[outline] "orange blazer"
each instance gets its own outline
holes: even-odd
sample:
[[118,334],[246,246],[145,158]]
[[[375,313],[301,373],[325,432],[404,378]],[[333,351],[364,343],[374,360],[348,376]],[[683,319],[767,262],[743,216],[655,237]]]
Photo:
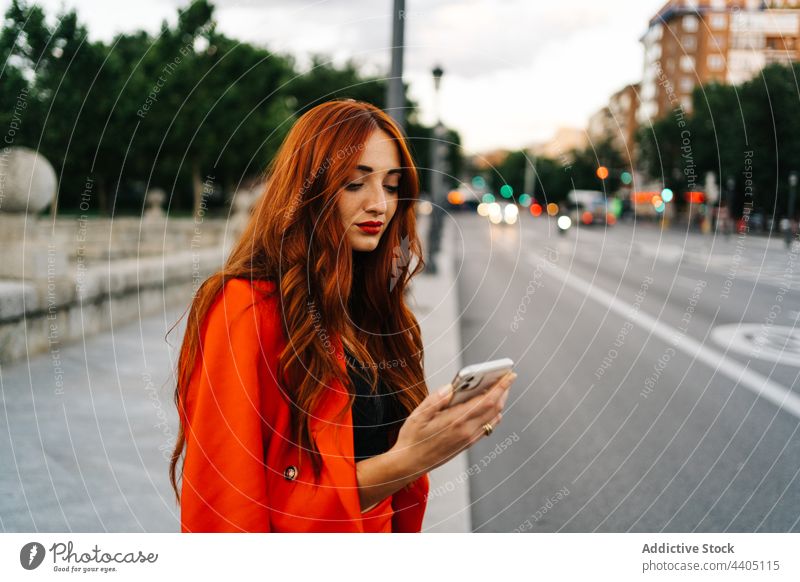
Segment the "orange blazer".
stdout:
[[[185,404],[186,445],[181,492],[181,532],[420,532],[430,484],[427,473],[365,513],[361,513],[354,457],[352,411],[336,424],[332,419],[347,403],[347,390],[338,379],[327,384],[328,396],[312,417],[311,432],[322,455],[323,467],[320,483],[314,482],[309,459],[289,440],[290,404],[277,384],[277,357],[287,341],[282,329],[277,294],[255,305],[262,291],[275,291],[274,281],[228,280],[201,326],[201,345]],[[332,337],[338,363],[346,369],[341,339]]]

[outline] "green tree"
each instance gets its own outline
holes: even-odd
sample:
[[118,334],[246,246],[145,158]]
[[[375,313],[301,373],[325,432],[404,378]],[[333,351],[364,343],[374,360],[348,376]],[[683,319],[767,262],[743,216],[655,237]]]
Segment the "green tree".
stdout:
[[[620,175],[622,170],[626,169],[626,165],[622,156],[614,146],[610,137],[590,145],[582,150],[576,150],[572,152],[572,163],[565,169],[574,189],[583,189],[603,191],[609,197],[615,194],[620,186]],[[597,171],[600,166],[606,167],[609,171],[609,176],[603,180],[598,177]]]
[[729,154],[738,158],[734,172],[737,177],[737,188],[740,193],[743,189],[744,150],[753,151],[752,167],[756,204],[769,213],[784,216],[787,210],[788,192],[788,176],[791,171],[800,171],[800,119],[797,114],[799,106],[797,79],[800,74],[800,62],[790,66],[774,64],[764,68],[760,75],[744,84],[740,92],[746,129],[746,140],[742,140],[737,144],[729,144],[728,148],[737,148]]
[[526,166],[530,164],[530,158],[523,150],[509,152],[498,166],[491,170],[489,176],[489,187],[499,199],[501,186],[508,185],[513,189],[515,199],[523,192],[525,171]]
[[542,204],[546,204],[551,202],[560,203],[565,200],[569,191],[574,188],[569,173],[569,168],[564,166],[557,161],[549,158],[540,157],[535,160],[535,174],[536,178],[535,195],[536,200]]
[[[13,130],[13,144],[36,148],[53,163],[60,178],[57,206],[62,210],[77,209],[88,198],[90,211],[112,214],[119,211],[140,213],[145,192],[156,185],[168,191],[170,211],[199,212],[209,182],[214,182],[213,191],[234,192],[240,183],[261,174],[295,120],[302,112],[325,100],[346,96],[384,106],[385,84],[381,78],[362,74],[355,60],[337,68],[322,55],[314,56],[310,69],[299,73],[294,58],[229,38],[217,32],[213,4],[207,0],[195,0],[179,11],[176,25],[163,24],[157,36],[141,31],[119,34],[108,44],[90,41],[74,10],[63,13],[50,25],[41,7],[12,0],[0,32],[0,56],[5,64],[0,73],[0,124]],[[408,137],[417,163],[424,168],[428,165],[431,129],[418,122],[416,104],[406,96]],[[449,130],[451,173],[461,173],[460,136]]]
[[2,101],[6,103],[22,90],[27,79],[27,106],[22,117],[18,144],[36,149],[52,163],[59,178],[59,203],[77,206],[86,181],[93,175],[94,150],[98,131],[93,115],[97,110],[97,104],[90,99],[97,72],[101,67],[106,51],[102,44],[90,42],[86,28],[80,24],[75,11],[60,13],[54,26],[49,25],[41,8],[37,6],[28,7],[24,2],[14,0],[6,15],[5,25],[0,36],[0,49],[6,58],[7,68],[2,75]]
[[[703,187],[705,174],[712,171],[724,192],[729,178],[733,180],[735,193],[731,202],[733,216],[741,216],[744,202],[752,202],[755,209],[782,216],[786,210],[789,172],[800,169],[800,118],[796,113],[798,106],[796,79],[800,72],[800,63],[791,65],[773,64],[764,68],[759,75],[737,87],[713,83],[695,89],[692,96],[693,114],[685,116],[673,111],[639,131],[640,164],[650,177],[660,181],[677,192]],[[745,184],[744,171],[752,168],[751,184]],[[745,199],[745,186],[752,188],[752,199]],[[675,198],[680,206],[684,203],[681,195]]]

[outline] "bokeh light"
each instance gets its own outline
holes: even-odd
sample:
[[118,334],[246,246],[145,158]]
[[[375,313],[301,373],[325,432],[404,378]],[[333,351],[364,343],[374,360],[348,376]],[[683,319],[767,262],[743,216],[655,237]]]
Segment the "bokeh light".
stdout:
[[486,187],[486,183],[484,178],[481,176],[474,176],[471,181],[473,188],[478,189],[482,189]]
[[464,201],[464,196],[459,190],[453,190],[448,193],[447,198],[448,202],[453,205],[461,205]]

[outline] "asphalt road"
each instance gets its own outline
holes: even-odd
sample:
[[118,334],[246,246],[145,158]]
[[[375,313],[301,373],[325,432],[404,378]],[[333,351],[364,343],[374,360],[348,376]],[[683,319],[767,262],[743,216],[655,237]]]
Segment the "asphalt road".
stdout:
[[515,226],[497,226],[474,214],[456,214],[456,272],[464,364],[507,356],[515,359],[518,376],[499,429],[470,449],[473,530],[483,532],[800,532],[800,332],[800,252],[790,255],[779,240],[733,235],[728,238],[661,229],[651,224],[619,224],[612,228],[582,227],[560,237],[551,220],[526,216]]

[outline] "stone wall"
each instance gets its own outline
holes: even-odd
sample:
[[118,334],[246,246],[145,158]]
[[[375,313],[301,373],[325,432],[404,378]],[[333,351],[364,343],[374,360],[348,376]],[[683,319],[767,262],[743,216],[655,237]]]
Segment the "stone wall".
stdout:
[[58,346],[159,312],[167,307],[188,306],[195,290],[207,277],[221,267],[238,233],[230,231],[226,220],[164,219],[60,219],[54,224],[48,220],[24,216],[0,217],[0,244],[4,250],[0,268],[0,363],[10,362],[48,351],[56,357]]

